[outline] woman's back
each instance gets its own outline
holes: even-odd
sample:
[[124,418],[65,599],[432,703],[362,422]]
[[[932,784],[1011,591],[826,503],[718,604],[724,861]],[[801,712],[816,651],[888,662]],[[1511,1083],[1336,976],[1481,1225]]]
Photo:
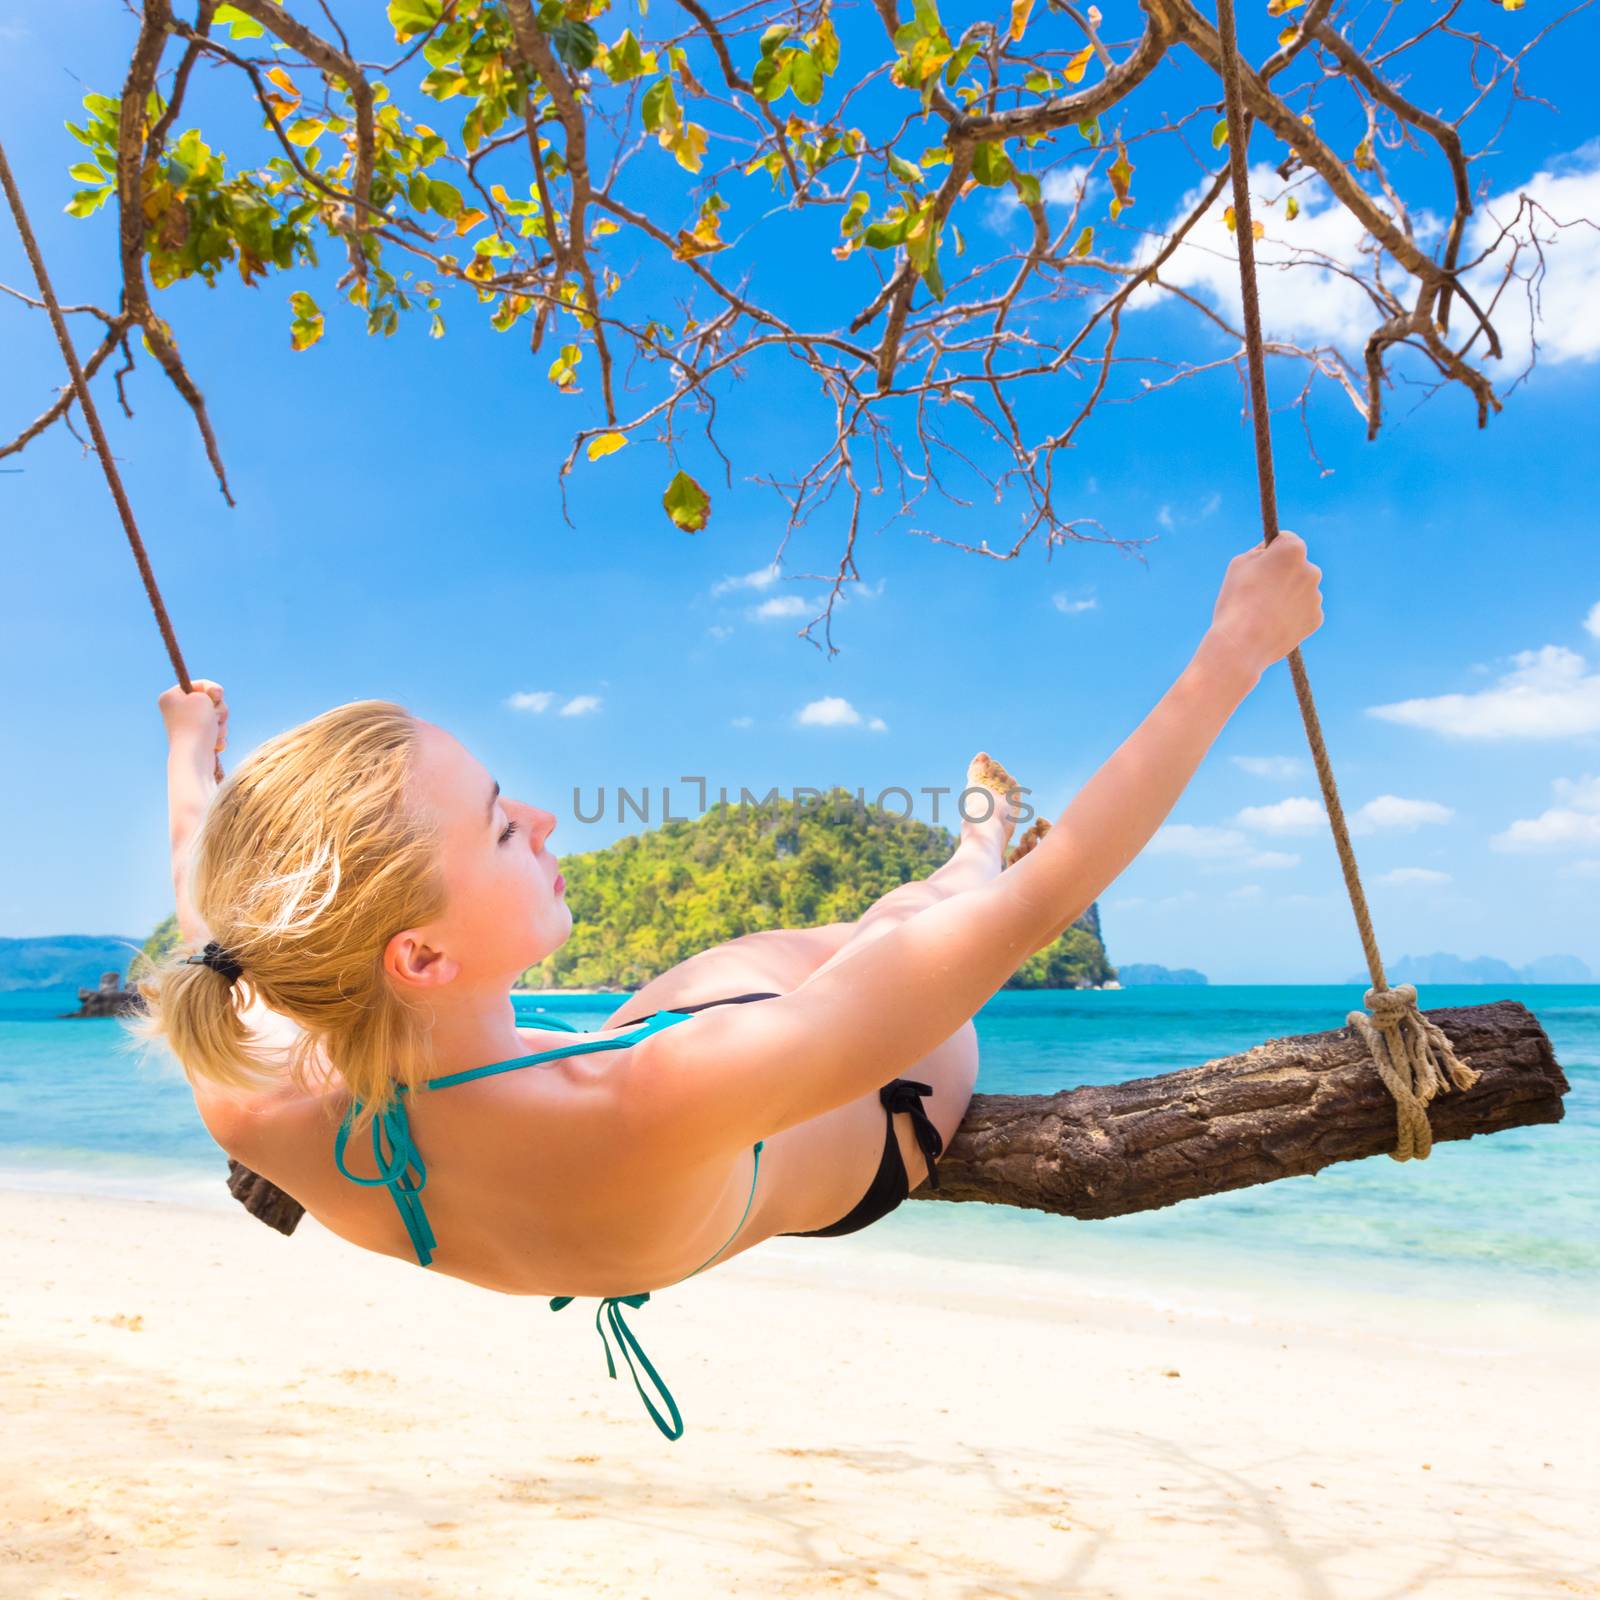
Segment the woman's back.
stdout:
[[[243,1133],[229,1128],[228,1152],[289,1192],[326,1228],[356,1244],[415,1263],[420,1256],[401,1207],[419,1208],[431,1246],[430,1270],[510,1294],[602,1296],[634,1293],[679,1280],[724,1243],[721,1260],[768,1236],[761,1203],[771,1186],[753,1183],[756,1153],[696,1166],[662,1159],[657,1142],[631,1136],[625,1084],[636,1073],[648,1073],[654,1024],[586,1036],[520,1029],[531,1053],[548,1058],[460,1083],[403,1094],[377,1138],[388,1169],[404,1189],[423,1181],[415,1199],[397,1199],[381,1182],[365,1187],[340,1173],[333,1157],[341,1119],[352,1106],[348,1093],[334,1086],[317,1095],[287,1093],[262,1102]],[[342,1158],[351,1176],[372,1181],[380,1171],[371,1133],[349,1139]],[[419,1164],[406,1167],[406,1135]]]

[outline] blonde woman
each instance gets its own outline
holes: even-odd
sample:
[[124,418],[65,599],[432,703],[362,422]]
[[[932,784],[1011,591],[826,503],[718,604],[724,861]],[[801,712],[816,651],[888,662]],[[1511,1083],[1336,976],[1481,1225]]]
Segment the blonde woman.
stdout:
[[[591,1034],[518,1024],[508,992],[521,974],[560,946],[572,931],[550,811],[502,792],[491,771],[445,730],[381,699],[344,704],[267,741],[216,786],[212,756],[226,746],[227,709],[217,683],[164,693],[174,884],[184,950],[140,982],[149,1013],[128,1025],[145,1041],[163,1040],[183,1067],[205,1124],[221,1148],[292,1195],[324,1226],[354,1244],[507,1294],[598,1297],[651,1415],[669,1439],[683,1431],[678,1410],[620,1310],[778,1234],[831,1236],[869,1225],[927,1179],[966,1111],[979,1066],[973,1015],[1031,953],[1056,939],[1136,856],[1172,808],[1222,727],[1263,673],[1321,624],[1319,574],[1296,535],[1233,558],[1200,645],[1169,691],[1028,851],[1005,863],[1017,812],[1014,781],[984,755],[973,761],[967,781],[995,796],[989,814],[963,824],[953,857],[925,880],[896,887],[853,923],[754,933],[696,955],[644,985]],[[665,1416],[644,1390],[634,1355],[665,1399]]]

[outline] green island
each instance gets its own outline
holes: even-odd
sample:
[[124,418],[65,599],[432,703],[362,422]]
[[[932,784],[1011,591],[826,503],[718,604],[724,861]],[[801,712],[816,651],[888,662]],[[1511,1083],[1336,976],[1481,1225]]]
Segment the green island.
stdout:
[[[560,857],[573,919],[572,936],[547,959],[523,973],[519,988],[632,991],[692,955],[749,932],[853,920],[891,888],[926,875],[947,860],[956,842],[948,829],[856,803],[849,792],[837,787],[817,799],[798,801],[774,797],[752,804],[718,803],[695,819],[674,820],[595,850]],[[1097,905],[1093,904],[1055,943],[1030,957],[1005,985],[1006,989],[1094,988],[1117,978],[1102,941]],[[142,956],[158,960],[179,941],[176,919],[169,915],[143,945]]]

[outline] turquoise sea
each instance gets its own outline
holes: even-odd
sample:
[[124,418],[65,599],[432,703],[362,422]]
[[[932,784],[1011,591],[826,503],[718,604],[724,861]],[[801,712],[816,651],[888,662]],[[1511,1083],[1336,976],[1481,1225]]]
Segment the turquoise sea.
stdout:
[[[843,1241],[783,1241],[816,1249],[861,1248],[995,1260],[1119,1281],[1151,1296],[1241,1285],[1300,1297],[1350,1290],[1525,1312],[1600,1313],[1600,985],[1483,987],[1439,985],[1421,991],[1425,1009],[1516,998],[1538,1016],[1572,1085],[1564,1123],[1438,1146],[1429,1161],[1401,1163],[1382,1157],[1136,1216],[1091,1224],[993,1206],[908,1203],[873,1228]],[[225,1159],[206,1133],[177,1068],[157,1055],[141,1063],[116,1021],[57,1020],[76,1001],[66,992],[0,995],[0,1207],[5,1188],[60,1189],[237,1209],[225,1190]],[[1245,1049],[1266,1039],[1336,1028],[1362,1001],[1359,986],[1152,987],[1112,991],[1001,992],[979,1014],[982,1092],[1034,1092],[1150,1075]],[[585,1028],[596,1027],[618,1002],[614,995],[518,999],[520,1020],[533,1025],[547,1014]]]

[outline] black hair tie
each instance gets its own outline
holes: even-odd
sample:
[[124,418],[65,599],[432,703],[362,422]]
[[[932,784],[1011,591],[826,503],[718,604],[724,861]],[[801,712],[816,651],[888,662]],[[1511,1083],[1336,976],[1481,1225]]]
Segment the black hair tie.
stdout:
[[222,974],[231,983],[237,980],[242,974],[243,969],[239,962],[216,941],[208,942],[201,953],[187,958],[189,963],[205,965]]

